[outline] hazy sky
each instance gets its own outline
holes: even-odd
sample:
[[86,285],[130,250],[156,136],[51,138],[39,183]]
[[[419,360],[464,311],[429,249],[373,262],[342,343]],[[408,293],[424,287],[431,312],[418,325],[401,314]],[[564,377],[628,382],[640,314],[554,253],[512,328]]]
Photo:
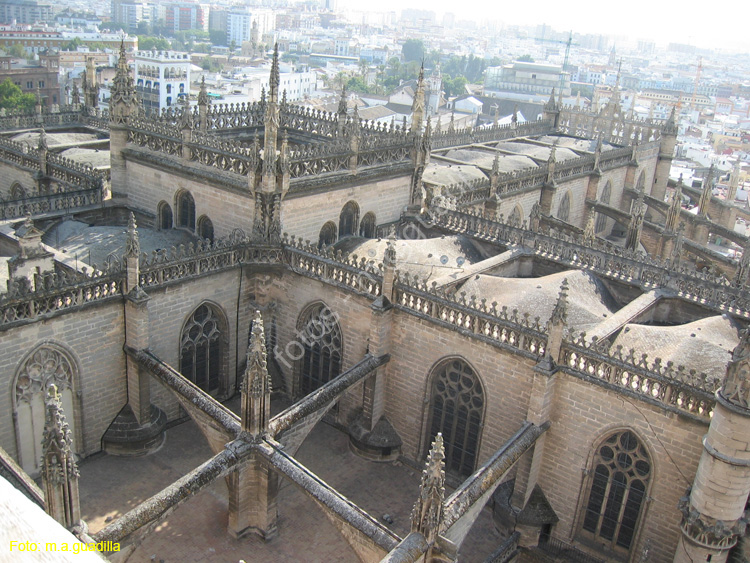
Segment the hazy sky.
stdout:
[[358,0],[339,0],[339,5],[360,10],[383,11],[392,10],[398,12],[406,8],[434,10],[440,18],[443,12],[453,12],[457,19],[499,20],[509,24],[533,24],[546,23],[557,30],[627,36],[632,39],[649,39],[658,43],[677,42],[688,43],[703,47],[728,48],[750,52],[750,4],[745,0],[735,0],[712,9],[710,2],[651,0],[600,1],[584,0],[537,0],[519,1],[485,0],[380,0],[373,2]]

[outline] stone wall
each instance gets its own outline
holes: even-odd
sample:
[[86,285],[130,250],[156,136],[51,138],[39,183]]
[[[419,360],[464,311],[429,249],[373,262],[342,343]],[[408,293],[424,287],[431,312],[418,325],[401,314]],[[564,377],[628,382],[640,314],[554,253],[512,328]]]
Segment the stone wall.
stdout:
[[127,400],[126,390],[125,361],[122,349],[124,342],[124,310],[121,300],[112,300],[89,306],[73,312],[0,332],[2,343],[0,347],[0,365],[4,366],[1,386],[9,391],[0,395],[0,445],[13,456],[17,455],[15,426],[13,416],[13,398],[15,391],[15,376],[27,355],[40,345],[51,342],[65,350],[74,360],[78,368],[78,377],[74,384],[79,399],[78,403],[81,408],[75,415],[76,428],[82,433],[77,441],[78,453],[85,456],[99,451],[101,438],[107,428]]
[[177,220],[176,195],[181,190],[188,190],[195,201],[195,214],[196,222],[202,215],[206,215],[213,222],[215,237],[228,236],[234,229],[239,228],[249,234],[252,229],[254,209],[254,201],[251,197],[249,190],[244,191],[220,188],[186,174],[175,174],[166,169],[143,162],[136,161],[132,156],[127,159],[127,187],[119,190],[128,195],[128,206],[156,216],[159,202],[166,201],[171,207],[175,224]]
[[359,207],[359,221],[369,212],[375,213],[376,225],[393,222],[399,219],[403,210],[409,203],[411,176],[399,176],[393,178],[355,183],[348,186],[293,198],[287,197],[282,206],[282,227],[284,231],[317,243],[321,228],[328,220],[336,224],[338,234],[339,217],[343,207],[348,201],[355,201]]
[[667,561],[672,559],[678,541],[680,516],[676,503],[691,483],[702,451],[701,440],[709,425],[665,412],[661,409],[558,372],[552,414],[552,424],[545,442],[544,461],[541,468],[539,481],[551,505],[561,520],[551,531],[555,536],[568,541],[575,539],[585,493],[585,472],[591,469],[591,460],[599,444],[610,432],[620,429],[631,429],[648,449],[652,464],[652,478],[647,494],[644,516],[633,552],[637,561],[646,540],[650,539],[650,561]]

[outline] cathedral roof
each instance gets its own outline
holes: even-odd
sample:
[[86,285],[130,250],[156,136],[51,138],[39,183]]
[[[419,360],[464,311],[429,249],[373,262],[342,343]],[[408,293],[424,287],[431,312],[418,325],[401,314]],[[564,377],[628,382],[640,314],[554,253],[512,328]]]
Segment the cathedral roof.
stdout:
[[608,291],[601,282],[589,272],[577,271],[564,271],[534,279],[497,277],[492,275],[477,275],[465,283],[459,290],[469,296],[475,296],[479,299],[486,298],[488,303],[496,302],[499,310],[505,305],[510,313],[516,308],[520,318],[528,312],[530,320],[538,316],[543,327],[548,321],[557,302],[562,281],[567,278],[569,288],[568,297],[569,302],[567,320],[568,326],[575,331],[583,331],[600,323],[614,312],[617,308]]

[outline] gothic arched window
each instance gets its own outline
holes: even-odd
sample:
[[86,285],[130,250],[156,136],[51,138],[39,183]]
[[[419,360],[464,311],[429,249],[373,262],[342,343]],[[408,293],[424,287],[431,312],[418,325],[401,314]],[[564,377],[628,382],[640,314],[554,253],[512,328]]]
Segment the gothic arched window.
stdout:
[[32,476],[36,476],[40,470],[41,448],[45,418],[44,398],[49,386],[53,384],[57,387],[73,439],[75,452],[76,436],[76,422],[73,384],[77,373],[74,361],[62,348],[52,344],[46,344],[39,347],[26,357],[16,375],[14,401],[17,443],[20,463],[24,470]]
[[570,191],[567,191],[561,200],[558,209],[557,218],[563,221],[568,221],[570,211],[571,201]]
[[645,171],[644,169],[639,176],[636,186],[636,191],[642,192],[645,188]]
[[374,213],[368,211],[363,217],[360,223],[359,233],[361,237],[370,238],[375,238],[376,234],[376,218]]
[[200,388],[210,394],[215,394],[221,391],[225,387],[223,379],[225,371],[223,355],[226,349],[227,333],[225,321],[215,308],[208,304],[204,303],[197,308],[188,319],[181,333],[180,350],[180,372]]
[[27,198],[27,193],[25,189],[20,184],[16,182],[11,186],[10,191],[10,200],[18,200]]
[[468,476],[474,471],[477,459],[484,405],[484,394],[478,378],[469,364],[460,359],[451,359],[441,364],[436,368],[432,379],[426,444],[431,444],[438,432],[442,432],[445,450],[445,469],[461,476]]
[[195,230],[195,217],[196,213],[194,200],[191,194],[186,191],[181,191],[177,196],[177,200],[176,204],[177,208],[177,226]]
[[522,220],[523,216],[523,212],[520,205],[516,205],[510,215],[508,219],[508,223],[510,226],[517,227],[521,225]]
[[209,240],[213,243],[214,237],[214,230],[212,222],[207,216],[203,215],[198,220],[198,227],[197,231],[200,238]]
[[340,328],[337,321],[337,317],[324,303],[316,303],[306,309],[300,317],[298,324],[299,341],[303,349],[302,357],[298,363],[298,389],[300,395],[306,395],[320,387],[340,374],[342,362],[342,337]]
[[359,213],[359,206],[354,202],[350,200],[342,209],[339,221],[339,238],[355,235],[358,231]]
[[581,533],[597,541],[612,551],[626,552],[631,548],[643,509],[652,469],[652,465],[647,451],[632,431],[622,430],[610,435],[601,443],[594,457],[590,474],[586,482],[587,494],[581,526]]
[[[599,198],[599,202],[603,204],[609,204],[611,196],[611,182],[607,181],[606,185],[605,185]],[[595,227],[595,232],[598,233],[602,232],[606,228],[607,222],[607,216],[599,212],[597,215]]]
[[329,246],[336,242],[336,225],[330,221],[325,223],[321,229],[319,236],[319,240],[318,247]]
[[173,226],[173,217],[172,210],[170,206],[167,202],[161,201],[158,206],[158,216],[159,222],[158,229],[163,230],[171,229]]

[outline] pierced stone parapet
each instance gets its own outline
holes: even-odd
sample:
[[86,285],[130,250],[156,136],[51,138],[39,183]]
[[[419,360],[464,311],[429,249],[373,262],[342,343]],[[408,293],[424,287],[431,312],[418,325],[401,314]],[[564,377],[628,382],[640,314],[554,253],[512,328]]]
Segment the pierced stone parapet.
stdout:
[[671,269],[669,260],[654,259],[637,252],[618,247],[600,239],[588,243],[582,235],[573,236],[552,231],[546,233],[536,232],[523,225],[519,227],[504,222],[502,217],[495,221],[488,219],[479,213],[447,209],[452,205],[441,202],[441,207],[433,207],[425,220],[428,224],[453,232],[504,245],[519,244],[533,248],[536,255],[571,267],[585,269],[607,278],[617,279],[636,284],[645,289],[661,288],[673,291],[681,298],[750,319],[750,298],[744,286],[738,286],[723,276],[708,271],[700,272],[686,265]]

